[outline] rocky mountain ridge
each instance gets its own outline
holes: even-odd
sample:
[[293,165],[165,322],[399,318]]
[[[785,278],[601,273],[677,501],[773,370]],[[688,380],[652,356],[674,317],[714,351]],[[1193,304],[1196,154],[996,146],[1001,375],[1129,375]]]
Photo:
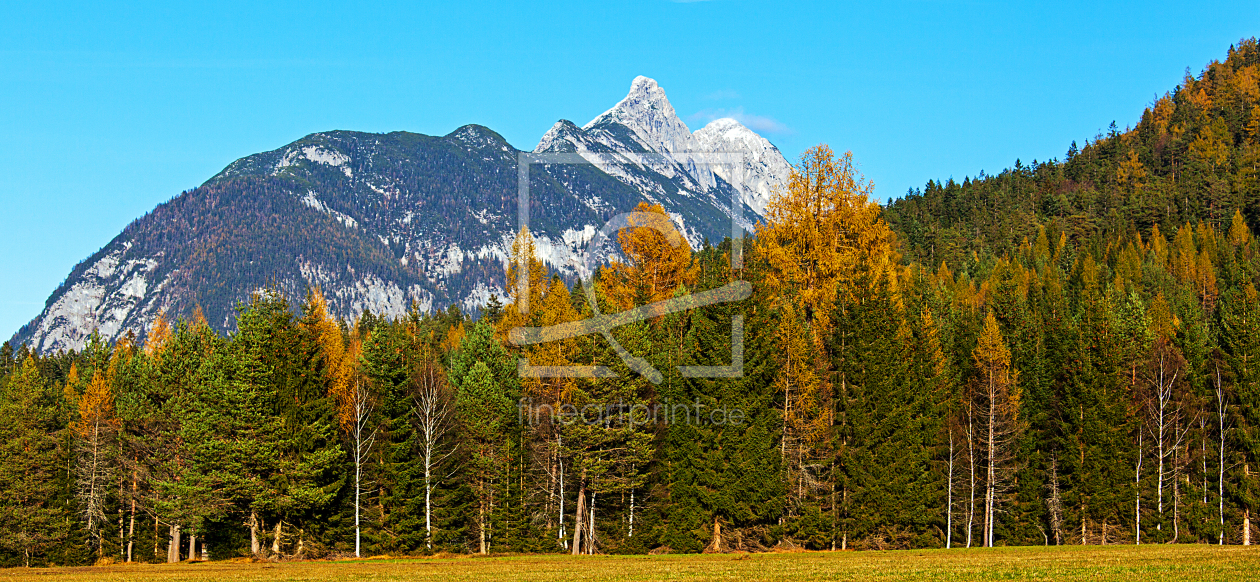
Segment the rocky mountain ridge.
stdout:
[[158,313],[187,318],[199,306],[210,324],[221,331],[233,330],[237,304],[262,287],[276,287],[296,298],[309,286],[321,286],[335,315],[350,320],[365,311],[397,318],[413,306],[425,311],[455,304],[468,311],[484,304],[492,293],[502,295],[502,273],[508,247],[518,228],[517,164],[522,155],[577,153],[589,163],[543,163],[530,171],[530,225],[543,260],[562,274],[573,276],[592,234],[612,216],[645,201],[662,204],[693,246],[730,236],[732,217],[747,229],[762,215],[772,190],[785,184],[791,168],[772,144],[732,119],[717,120],[693,134],[679,117],[655,80],[637,77],[625,99],[581,128],[563,119],[546,132],[533,152],[520,152],[489,128],[468,124],[443,137],[401,132],[384,134],[336,131],[315,133],[280,148],[238,159],[198,188],[183,193],[135,221],[105,247],[80,263],[51,295],[43,312],[11,339],[43,352],[83,348],[94,329],[108,342],[129,334],[142,339]]

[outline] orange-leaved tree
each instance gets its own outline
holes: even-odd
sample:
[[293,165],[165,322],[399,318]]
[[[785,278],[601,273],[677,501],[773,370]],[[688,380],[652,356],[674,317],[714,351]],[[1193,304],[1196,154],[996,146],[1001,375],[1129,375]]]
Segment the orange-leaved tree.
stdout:
[[[777,191],[767,206],[765,221],[757,225],[757,253],[765,262],[764,290],[768,293],[772,307],[781,313],[778,348],[781,365],[776,383],[784,392],[785,417],[782,453],[790,483],[800,497],[807,493],[805,485],[811,482],[810,467],[820,467],[826,431],[835,421],[832,398],[833,362],[830,346],[837,318],[834,309],[855,297],[858,285],[886,285],[895,293],[899,261],[894,234],[880,216],[880,206],[870,199],[874,186],[859,174],[849,151],[837,158],[829,147],[822,144],[804,152],[785,189]],[[813,367],[807,375],[801,366]]]
[[76,489],[89,537],[99,557],[103,551],[101,529],[105,521],[104,510],[112,473],[114,448],[114,437],[120,424],[116,411],[111,385],[116,374],[117,363],[121,353],[127,349],[125,343],[116,350],[107,371],[95,370],[84,392],[78,399],[78,418],[70,424],[75,436],[77,478]]
[[983,537],[985,546],[992,547],[994,542],[994,524],[1001,496],[1007,491],[1013,474],[1015,455],[1014,444],[1022,427],[1019,415],[1021,392],[1017,382],[1019,371],[1012,369],[1010,352],[1001,333],[994,315],[991,311],[987,316],[976,347],[971,354],[978,372],[977,395],[983,420],[986,473],[984,487],[985,516]]
[[327,301],[317,286],[310,293],[307,300],[307,327],[317,342],[324,365],[324,375],[328,393],[334,400],[337,407],[339,426],[348,439],[354,468],[355,524],[355,555],[359,557],[361,549],[361,501],[364,464],[374,444],[376,432],[371,422],[374,400],[366,381],[357,368],[362,349],[362,343],[356,326],[348,335],[348,343],[339,323],[329,313]]
[[622,254],[621,260],[614,260],[601,273],[601,287],[611,307],[620,310],[630,309],[638,304],[655,302],[670,298],[678,288],[695,283],[697,271],[692,262],[692,250],[686,239],[677,229],[660,204],[640,202],[628,220],[629,226],[618,231],[618,240]]
[[828,146],[820,145],[805,152],[798,167],[794,168],[786,190],[781,191],[768,203],[765,221],[757,225],[757,245],[769,266],[764,283],[779,301],[791,301],[803,307],[814,344],[821,350],[834,324],[833,312],[837,300],[849,295],[845,286],[854,283],[859,270],[889,269],[899,262],[894,233],[881,218],[879,205],[870,199],[874,186],[855,169],[851,151],[836,158]]
[[536,243],[528,228],[523,226],[510,246],[504,284],[508,301],[497,329],[502,340],[512,328],[532,325],[533,317],[540,309],[543,296],[547,289],[547,269],[537,255]]

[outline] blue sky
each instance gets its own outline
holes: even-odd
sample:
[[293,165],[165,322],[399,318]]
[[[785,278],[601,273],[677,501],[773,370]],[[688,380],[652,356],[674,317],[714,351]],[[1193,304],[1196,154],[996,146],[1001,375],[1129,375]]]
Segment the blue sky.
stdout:
[[1033,2],[757,2],[740,0],[504,3],[460,2],[253,2],[208,3],[6,2],[0,13],[0,286],[0,338],[32,319],[73,266],[113,238],[126,224],[185,189],[193,188],[239,157],[281,146],[312,132],[334,129],[444,134],[466,123],[486,124],[526,150],[560,117],[583,124],[622,98],[636,74],[656,78],[693,131],[715,116],[737,115],[777,145],[790,160],[818,142],[852,152],[882,200],[934,179],[961,178],[1035,159],[1061,158],[1071,141],[1091,139],[1114,120],[1122,127],[1135,123],[1145,105],[1180,82],[1187,67],[1196,73],[1238,39],[1260,34],[1260,3],[1250,2]]

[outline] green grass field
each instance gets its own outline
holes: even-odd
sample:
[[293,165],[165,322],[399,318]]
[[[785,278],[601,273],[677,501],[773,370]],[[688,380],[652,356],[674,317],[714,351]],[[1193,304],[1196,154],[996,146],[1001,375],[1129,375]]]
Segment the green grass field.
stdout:
[[994,548],[996,549],[792,553],[712,555],[628,556],[527,556],[476,558],[390,559],[272,563],[207,562],[164,565],[119,565],[98,567],[0,570],[0,581],[35,580],[54,582],[85,580],[187,581],[210,580],[369,580],[374,582],[424,580],[487,580],[492,582],[582,580],[636,581],[641,580],[763,580],[781,582],[804,580],[1139,580],[1236,581],[1260,578],[1260,547],[1181,545],[1149,545],[1145,546]]

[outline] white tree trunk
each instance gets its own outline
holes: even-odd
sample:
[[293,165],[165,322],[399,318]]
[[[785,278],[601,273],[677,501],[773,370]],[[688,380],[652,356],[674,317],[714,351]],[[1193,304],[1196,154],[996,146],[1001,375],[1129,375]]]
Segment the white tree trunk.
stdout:
[[1137,459],[1135,467],[1135,545],[1141,545],[1141,491],[1140,482],[1143,457],[1143,428],[1139,427]]
[[595,526],[596,492],[593,488],[590,493],[590,499],[587,511],[589,519],[586,538],[587,554],[595,554]]
[[1251,546],[1251,527],[1249,509],[1245,509],[1243,514],[1242,535],[1242,545],[1247,546]]
[[126,562],[131,563],[133,560],[133,555],[134,539],[136,516],[136,501],[134,497],[131,501],[130,519],[128,531],[128,538],[126,550]]
[[455,452],[453,448],[444,448],[441,443],[449,427],[449,419],[451,414],[450,403],[441,371],[434,364],[429,364],[421,371],[414,410],[418,418],[421,446],[421,455],[424,466],[426,548],[431,550],[433,537],[433,519],[432,494],[439,481],[435,471],[439,464]]
[[569,549],[567,535],[565,527],[565,474],[562,450],[562,442],[561,437],[557,434],[557,452],[559,472],[559,500],[558,504],[559,510],[558,530],[557,532],[558,538],[565,549]]
[[993,547],[993,518],[995,486],[995,466],[996,444],[995,436],[996,406],[992,394],[989,399],[987,453],[985,493],[985,528],[984,545],[988,547]]
[[953,493],[954,483],[954,466],[956,450],[955,436],[952,427],[949,431],[949,446],[948,459],[947,482],[947,512],[946,543],[945,545],[946,549],[951,548],[952,542]]
[[427,549],[432,549],[432,499],[433,483],[432,474],[431,457],[426,455],[425,464],[425,512],[426,546]]
[[1173,489],[1172,493],[1173,513],[1173,527],[1174,535],[1172,540],[1175,544],[1179,537],[1179,509],[1181,492],[1180,483],[1181,454],[1179,444],[1175,444],[1172,449],[1172,483]]
[[353,403],[354,421],[353,430],[353,458],[355,466],[355,553],[356,557],[361,557],[361,519],[362,475],[364,463],[374,444],[376,433],[375,427],[370,429],[370,419],[373,408],[370,392],[363,386],[362,381],[356,377],[354,384]]
[[181,534],[179,525],[171,525],[169,528],[168,551],[168,555],[167,559],[168,563],[180,562],[180,542]]
[[[1158,421],[1158,427],[1156,451],[1157,455],[1157,511],[1160,517],[1159,521],[1157,521],[1157,531],[1162,531],[1163,501],[1163,490],[1165,466],[1164,437],[1165,430],[1163,413],[1161,412]],[[1160,405],[1162,411],[1163,405]]]
[[[1180,421],[1180,407],[1174,407],[1173,396],[1175,384],[1180,370],[1169,370],[1171,364],[1165,351],[1161,349],[1154,387],[1156,391],[1152,414],[1155,418],[1155,436],[1157,440],[1155,450],[1157,457],[1157,512],[1159,516],[1157,531],[1162,531],[1164,508],[1164,487],[1168,477],[1168,457],[1175,452],[1168,441],[1171,433],[1176,436],[1177,431],[1171,427]],[[1180,445],[1181,434],[1174,439]]]
[[248,523],[250,535],[250,543],[251,555],[257,557],[261,551],[260,543],[258,533],[259,525],[256,510],[251,509],[250,517]]
[[[480,547],[478,552],[483,555],[488,554],[487,538],[486,533],[486,518],[487,508],[484,494],[480,496],[478,507],[478,523]],[[486,483],[482,483],[481,488],[483,492],[486,487]]]
[[970,474],[969,501],[969,505],[967,525],[967,540],[966,547],[971,548],[973,539],[973,527],[975,513],[976,497],[976,471],[974,433],[973,412],[973,405],[968,403],[968,457]]
[[1225,522],[1224,517],[1224,500],[1223,495],[1224,483],[1227,430],[1226,422],[1228,411],[1228,405],[1225,401],[1225,394],[1221,383],[1219,367],[1216,372],[1216,383],[1215,390],[1218,418],[1218,440],[1219,444],[1218,457],[1218,516],[1219,522],[1218,545],[1224,545]]
[[629,524],[628,537],[633,537],[634,533],[635,501],[635,489],[632,487],[630,491],[629,518]]
[[357,454],[358,450],[358,445],[356,442],[355,469],[355,497],[354,501],[355,505],[355,557],[361,557],[361,475],[362,470],[361,463],[361,457]]
[[1207,457],[1208,459],[1207,445],[1208,435],[1206,427],[1206,417],[1201,415],[1199,418],[1199,424],[1201,441],[1202,485],[1202,502],[1205,507],[1209,502],[1208,474]]

